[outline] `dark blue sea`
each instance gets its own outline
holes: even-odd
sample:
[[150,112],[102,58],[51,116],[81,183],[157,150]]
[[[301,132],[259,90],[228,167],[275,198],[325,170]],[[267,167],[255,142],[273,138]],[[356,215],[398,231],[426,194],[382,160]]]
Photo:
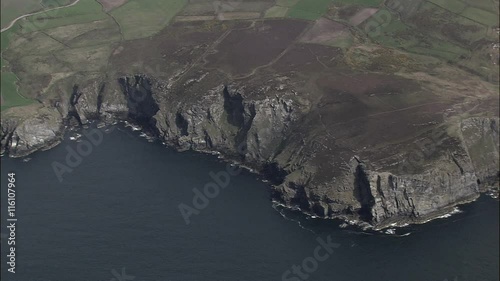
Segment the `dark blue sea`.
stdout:
[[[62,281],[66,280],[111,281],[202,281],[279,281],[284,280],[345,281],[499,281],[499,201],[486,196],[471,204],[459,207],[460,213],[422,225],[405,227],[390,233],[363,231],[354,227],[340,227],[341,221],[309,218],[296,211],[283,209],[271,202],[268,184],[250,172],[237,170],[215,156],[189,152],[179,153],[156,141],[150,142],[138,132],[118,125],[114,130],[99,129],[103,139],[92,144],[84,135],[77,141],[68,139],[77,132],[70,133],[64,142],[51,150],[35,153],[28,159],[1,158],[2,197],[1,201],[2,221],[1,280]],[[7,228],[7,185],[9,172],[15,173],[15,215],[17,219],[15,234],[15,274],[8,272],[9,238],[11,234]],[[80,156],[67,159],[70,151],[76,152]],[[217,178],[225,187],[216,188]],[[207,184],[208,196],[202,195]],[[92,148],[82,145],[88,141]]]

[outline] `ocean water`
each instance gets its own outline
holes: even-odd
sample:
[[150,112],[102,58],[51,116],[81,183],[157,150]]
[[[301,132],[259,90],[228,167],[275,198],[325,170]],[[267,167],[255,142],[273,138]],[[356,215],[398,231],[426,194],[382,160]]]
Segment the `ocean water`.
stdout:
[[[478,201],[460,208],[460,213],[422,225],[397,229],[394,234],[364,231],[351,227],[341,228],[342,221],[309,218],[296,211],[284,209],[272,203],[269,193],[269,186],[256,175],[246,171],[238,173],[216,156],[188,152],[180,153],[139,136],[140,132],[120,126],[106,134],[101,128],[102,141],[92,145],[90,150],[84,150],[85,135],[78,142],[68,139],[53,149],[31,155],[29,161],[2,157],[1,179],[2,243],[1,280],[41,280],[45,281],[78,280],[130,281],[163,280],[173,281],[224,280],[272,281],[277,280],[352,281],[499,281],[499,200],[483,196]],[[9,252],[7,221],[7,175],[15,171],[16,185],[16,274],[8,272],[7,256]],[[85,154],[79,161],[71,158],[67,161],[68,151],[79,149]],[[209,198],[193,200],[198,189],[201,193],[208,184]],[[64,165],[68,168],[59,181],[53,165]],[[218,190],[212,184],[218,184],[213,175],[227,186]],[[186,216],[191,211],[188,225],[179,208],[181,203]]]

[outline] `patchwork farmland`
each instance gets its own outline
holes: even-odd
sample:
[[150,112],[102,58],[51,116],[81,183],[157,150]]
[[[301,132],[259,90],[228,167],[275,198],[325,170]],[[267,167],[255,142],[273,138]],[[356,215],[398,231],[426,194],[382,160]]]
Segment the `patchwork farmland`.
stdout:
[[[286,46],[296,44],[319,45],[331,48],[344,65],[362,70],[389,72],[404,69],[417,69],[425,65],[429,67],[438,63],[452,64],[492,82],[498,75],[498,21],[498,1],[434,0],[353,0],[324,0],[312,1],[304,0],[216,1],[194,0],[81,0],[77,2],[66,0],[45,0],[41,2],[25,0],[15,2],[6,0],[2,2],[2,13],[20,16],[27,13],[43,11],[37,14],[17,20],[10,28],[2,32],[2,96],[2,111],[9,108],[42,101],[54,96],[57,88],[64,87],[80,76],[98,76],[102,73],[114,72],[113,57],[134,40],[154,37],[170,26],[180,24],[200,27],[202,32],[225,31],[218,48],[226,53],[207,55],[203,60],[209,70],[215,62],[230,73],[245,75],[253,73],[255,69],[276,61],[286,53],[298,49]],[[275,49],[271,39],[268,44],[277,52],[267,52],[270,57],[265,59],[257,53],[266,51],[254,48],[255,63],[239,64],[230,59],[232,40],[243,40],[243,35],[236,37],[236,27],[256,28],[266,20],[287,22],[305,26],[301,33],[293,36],[281,46]],[[48,9],[73,3],[70,7],[54,10]],[[2,28],[8,24],[9,18],[2,17]],[[250,46],[253,39],[249,38],[246,46]],[[139,62],[133,69],[142,67]]]

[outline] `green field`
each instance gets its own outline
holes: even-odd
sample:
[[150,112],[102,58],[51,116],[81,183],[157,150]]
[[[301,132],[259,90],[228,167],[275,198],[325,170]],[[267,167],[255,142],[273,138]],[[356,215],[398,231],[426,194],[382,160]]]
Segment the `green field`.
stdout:
[[[33,103],[35,101],[25,98],[18,91],[25,92],[22,89],[25,83],[20,84],[21,88],[17,86],[18,77],[8,69],[9,63],[3,58],[7,56],[5,52],[12,49],[9,60],[17,57],[17,64],[27,70],[20,78],[30,77],[31,82],[36,81],[36,77],[32,73],[39,75],[44,73],[35,73],[42,69],[57,70],[51,66],[53,58],[52,52],[61,48],[61,44],[53,39],[41,33],[37,33],[38,30],[49,30],[55,27],[70,25],[76,22],[88,22],[100,19],[104,19],[109,17],[101,11],[101,7],[97,2],[89,0],[83,0],[74,6],[35,15],[19,21],[11,28],[1,33],[2,67],[1,75],[2,89],[2,110],[16,106],[20,106]],[[47,53],[52,59],[41,56],[37,56],[35,61],[28,65],[19,64],[23,56],[27,59],[30,53],[42,54]],[[48,0],[41,3],[50,8],[60,4],[64,5],[71,1],[59,0]]]
[[277,0],[276,3],[277,6],[287,7],[291,7],[297,4],[300,0]]
[[95,1],[86,0],[82,0],[73,6],[61,9],[41,13],[30,17],[26,20],[19,21],[19,23],[23,32],[32,32],[32,31],[49,29],[55,27],[79,23],[86,23],[98,20],[104,19],[108,16],[103,12],[100,4]]
[[[33,103],[33,101],[25,98],[19,94],[18,89],[17,82],[18,80],[15,74],[9,71],[8,70],[8,62],[2,58],[0,62],[1,72],[1,111],[11,107],[25,105]],[[2,52],[6,50],[14,34],[18,27],[15,25],[10,29],[1,33],[1,48]]]
[[154,0],[132,0],[112,11],[111,13],[118,22],[121,27],[125,39],[134,39],[153,35],[161,30],[168,25],[170,21],[186,4],[188,0],[166,0],[162,1]]
[[307,0],[300,0],[297,2],[293,0],[282,0],[277,2],[278,6],[286,7],[290,7],[288,10],[287,17],[309,20],[315,20],[323,16],[328,10],[331,5],[339,4],[343,6],[348,5],[357,5],[365,7],[379,7],[385,0],[313,0],[315,1]]
[[[425,2],[420,8],[418,16],[412,17],[405,22],[415,28],[417,28],[431,36],[436,38],[457,44],[467,49],[473,49],[473,43],[485,37],[488,28],[482,24],[445,9],[430,2]],[[440,24],[444,20],[448,21],[446,25]]]
[[333,3],[336,4],[353,5],[357,5],[367,7],[378,7],[385,1],[383,0],[333,0]]
[[286,16],[288,9],[289,8],[278,6],[273,6],[267,10],[264,16],[264,18],[281,18]]
[[70,4],[73,1],[71,0],[42,0],[41,3],[41,4],[43,7],[47,7],[49,8],[62,6]]
[[39,0],[0,0],[1,6],[1,28],[6,27],[10,22],[16,18],[25,14],[38,11],[42,9],[42,7]]
[[466,17],[489,26],[494,26],[498,27],[499,22],[498,13],[497,15],[488,11],[483,10],[478,8],[470,7],[468,7],[460,14]]
[[499,7],[499,2],[498,0],[484,1],[485,0],[474,1],[462,0],[464,1],[469,5],[472,7],[474,7],[488,11],[492,12],[497,11],[498,11]]
[[471,1],[463,0],[428,0],[429,3],[433,3],[438,6],[449,11],[460,15],[474,21],[485,25],[498,27],[499,22],[498,13],[494,13],[498,11],[499,7],[498,2],[486,0]]
[[2,52],[7,49],[9,45],[11,40],[15,35],[15,34],[18,30],[19,26],[16,24],[11,28],[1,33],[1,50]]
[[[102,7],[96,0],[82,0],[75,5],[34,15],[18,21],[13,27],[1,34],[2,66],[2,109],[23,105],[34,102],[26,98],[33,98],[40,89],[48,89],[62,77],[69,79],[74,76],[106,71],[108,60],[113,51],[116,47],[115,43],[125,40],[152,36],[167,26],[171,20],[186,4],[188,0],[131,0],[124,5],[114,10],[111,16],[102,11]],[[37,4],[42,5],[48,9],[69,3],[74,0],[43,0]],[[12,73],[12,69],[16,69],[16,74]],[[2,1],[2,7],[7,6]]]
[[467,6],[465,3],[459,0],[429,0],[429,2],[433,3],[441,7],[447,7],[445,8],[455,13],[461,13]]
[[327,10],[329,6],[332,2],[332,0],[317,0],[313,1],[307,0],[300,0],[297,4],[290,8],[287,16],[292,18],[296,18],[310,20],[315,20],[321,17]]
[[389,11],[383,9],[359,26],[359,32],[366,34],[372,42],[381,46],[397,49],[411,53],[433,57],[461,67],[487,80],[491,77],[498,76],[499,72],[498,65],[494,63],[495,51],[491,47],[494,42],[498,42],[498,35],[494,30],[498,25],[498,11],[494,14],[494,9],[485,9],[493,4],[488,0],[471,1],[451,0],[430,0],[421,2],[418,6],[412,5],[411,0],[401,0],[400,5],[404,10],[399,15],[391,13],[388,17]]
[[406,49],[411,52],[419,54],[434,56],[445,60],[449,62],[457,62],[461,56],[468,56],[470,52],[458,46],[445,41],[435,39],[431,41],[425,42],[421,42],[416,45],[407,47]]
[[20,106],[27,105],[34,102],[32,100],[26,99],[19,94],[17,88],[16,81],[17,83],[17,77],[12,73],[6,73],[2,72],[1,77],[1,97],[2,101],[1,106],[1,110],[16,106]]
[[111,17],[106,18],[108,19],[93,22],[92,24],[85,24],[87,23],[69,25],[45,30],[45,33],[52,38],[59,41],[72,48],[94,45],[110,44],[121,40],[120,29]]
[[[368,35],[376,42],[382,45],[394,48],[399,48],[418,54],[424,54],[437,57],[449,61],[457,61],[460,56],[465,56],[469,55],[469,51],[450,40],[443,39],[438,36],[432,36],[432,32],[417,28],[411,25],[411,22],[405,23],[395,17],[387,24],[382,24],[372,32],[368,32]],[[387,13],[387,10],[382,10],[378,13]]]

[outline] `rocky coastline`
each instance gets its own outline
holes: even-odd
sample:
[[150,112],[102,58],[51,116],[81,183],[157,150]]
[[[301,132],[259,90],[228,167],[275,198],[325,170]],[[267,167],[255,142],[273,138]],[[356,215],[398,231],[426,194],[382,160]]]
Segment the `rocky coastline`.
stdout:
[[[415,150],[414,139],[379,147],[367,148],[365,141],[359,141],[349,122],[334,123],[335,128],[325,124],[325,118],[316,108],[311,99],[303,98],[288,77],[274,77],[260,83],[245,84],[240,82],[193,86],[184,83],[174,87],[170,81],[139,74],[131,76],[122,76],[112,80],[91,80],[73,87],[71,96],[34,105],[30,114],[14,112],[1,117],[1,151],[11,157],[23,157],[37,150],[48,149],[58,144],[67,128],[83,126],[94,119],[108,124],[121,119],[134,122],[168,145],[181,151],[185,150],[218,153],[229,161],[234,161],[255,170],[272,184],[272,198],[285,206],[299,208],[302,212],[322,218],[338,218],[357,221],[376,230],[398,225],[422,223],[447,213],[457,205],[473,201],[488,189],[498,193],[499,170],[498,165],[499,118],[467,110],[467,117],[450,114],[445,121],[414,137],[428,142]],[[457,107],[455,103],[439,109],[445,113]],[[474,108],[475,104],[471,103],[467,107]]]

